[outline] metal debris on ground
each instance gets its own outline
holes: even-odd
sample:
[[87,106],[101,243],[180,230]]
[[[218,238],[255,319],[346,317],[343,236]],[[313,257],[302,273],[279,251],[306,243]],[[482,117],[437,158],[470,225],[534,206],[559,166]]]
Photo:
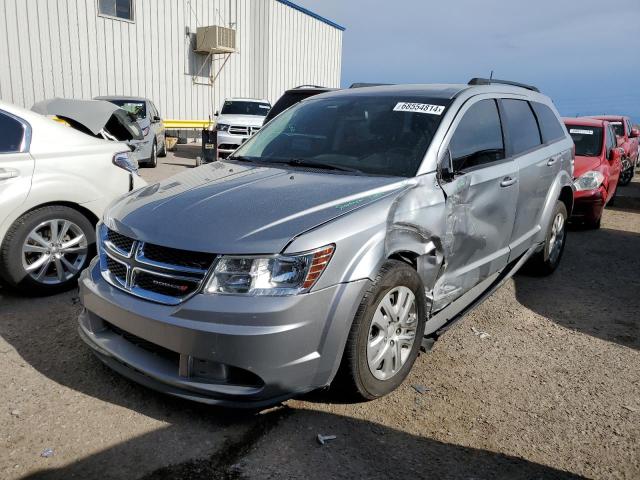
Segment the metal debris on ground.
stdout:
[[14,416],[19,417],[20,415],[20,411],[16,409],[10,412],[12,416]]
[[426,386],[414,384],[410,386],[418,393],[421,394],[427,393],[426,392],[430,391],[430,388],[426,387]]
[[492,336],[486,332],[480,330],[474,327],[471,327],[471,329],[475,335],[482,339],[490,338]]
[[55,455],[53,449],[49,448],[45,448],[40,455],[41,457],[45,458],[49,458]]
[[639,410],[630,406],[624,405],[622,405],[622,409],[623,408],[631,412],[636,412]]
[[317,440],[321,445],[325,445],[327,441],[333,440],[337,438],[336,435],[326,435],[318,434],[317,436]]

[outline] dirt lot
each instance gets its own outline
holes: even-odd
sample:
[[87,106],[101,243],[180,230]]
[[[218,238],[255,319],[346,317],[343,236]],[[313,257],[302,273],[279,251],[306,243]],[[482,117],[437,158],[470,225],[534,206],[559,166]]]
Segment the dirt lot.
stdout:
[[[640,479],[640,198],[640,182],[621,189],[617,208],[608,209],[600,231],[571,230],[561,268],[547,280],[518,275],[438,341],[432,351],[420,356],[408,381],[394,394],[370,403],[344,405],[323,391],[261,413],[225,411],[172,399],[138,386],[110,372],[98,362],[76,336],[76,317],[79,311],[73,292],[44,299],[23,299],[0,291],[0,478],[146,478],[154,479],[271,478],[568,478],[579,477]],[[147,179],[158,179],[193,165],[193,149],[182,146],[155,170],[142,170]],[[322,446],[316,440],[317,433],[338,437]],[[480,339],[470,327],[489,332],[490,338]],[[40,456],[46,448],[54,449],[50,458]],[[411,385],[428,387],[421,395]]]

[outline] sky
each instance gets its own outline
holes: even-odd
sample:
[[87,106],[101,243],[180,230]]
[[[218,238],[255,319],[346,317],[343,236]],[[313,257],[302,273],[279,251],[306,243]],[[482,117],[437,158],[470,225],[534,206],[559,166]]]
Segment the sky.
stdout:
[[616,0],[615,5],[603,0],[539,0],[532,2],[517,0],[393,0],[297,0],[293,1],[347,28],[343,35],[342,87],[355,82],[407,83],[466,83],[471,77],[488,77],[494,69],[494,78],[514,80],[534,85],[551,97],[562,115],[622,114],[631,116],[635,123],[640,123],[640,0]]

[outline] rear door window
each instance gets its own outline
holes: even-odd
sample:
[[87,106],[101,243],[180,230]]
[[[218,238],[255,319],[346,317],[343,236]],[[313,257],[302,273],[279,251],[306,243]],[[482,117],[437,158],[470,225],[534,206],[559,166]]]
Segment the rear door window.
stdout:
[[481,100],[469,108],[458,125],[450,143],[450,149],[455,171],[460,171],[494,162],[505,158],[505,151],[500,118],[495,100]]
[[0,154],[7,153],[16,153],[22,151],[24,135],[24,128],[22,124],[14,118],[5,114],[0,111],[0,132],[3,132],[0,136]]
[[531,105],[537,117],[542,136],[543,143],[550,143],[565,137],[565,132],[560,123],[557,117],[551,109],[546,105],[536,102],[531,102]]
[[502,104],[505,117],[505,129],[508,133],[508,137],[510,142],[512,155],[518,155],[522,153],[533,149],[541,145],[542,141],[537,121],[531,108],[528,102],[523,100],[507,99],[503,99]]

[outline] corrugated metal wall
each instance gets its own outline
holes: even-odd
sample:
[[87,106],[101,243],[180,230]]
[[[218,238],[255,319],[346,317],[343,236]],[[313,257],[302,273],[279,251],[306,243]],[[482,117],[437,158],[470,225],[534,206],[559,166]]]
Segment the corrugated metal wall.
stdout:
[[[134,21],[130,22],[98,16],[97,0],[0,0],[0,96],[2,100],[28,107],[38,101],[51,97],[86,98],[111,94],[145,96],[154,100],[164,118],[205,119],[215,111],[226,97],[237,96],[265,98],[273,102],[288,88],[302,84],[314,84],[336,87],[340,84],[342,34],[340,30],[274,0],[134,0]],[[232,54],[213,86],[193,84],[193,76],[200,82],[208,83],[208,75],[216,73],[224,58],[221,54],[215,56],[211,65],[203,64],[207,56],[193,53],[193,39],[185,34],[185,26],[194,32],[198,26],[227,25],[235,23],[237,53]]]

